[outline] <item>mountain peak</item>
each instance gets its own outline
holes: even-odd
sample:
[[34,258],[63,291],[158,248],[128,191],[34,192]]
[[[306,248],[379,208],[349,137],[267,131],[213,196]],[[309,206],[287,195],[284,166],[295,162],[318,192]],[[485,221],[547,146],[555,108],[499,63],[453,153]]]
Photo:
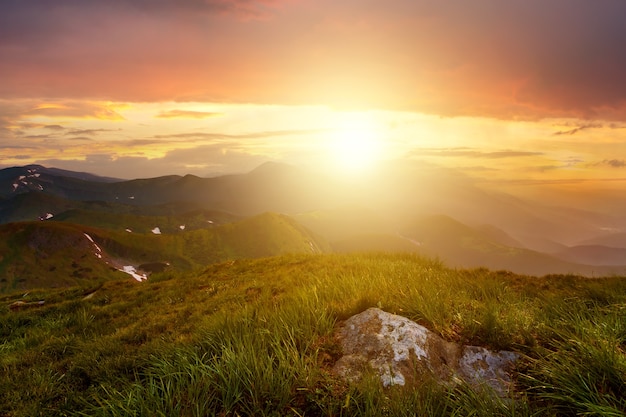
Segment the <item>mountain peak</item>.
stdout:
[[269,161],[260,165],[251,171],[250,170],[249,174],[254,175],[275,175],[292,174],[298,169],[290,164]]

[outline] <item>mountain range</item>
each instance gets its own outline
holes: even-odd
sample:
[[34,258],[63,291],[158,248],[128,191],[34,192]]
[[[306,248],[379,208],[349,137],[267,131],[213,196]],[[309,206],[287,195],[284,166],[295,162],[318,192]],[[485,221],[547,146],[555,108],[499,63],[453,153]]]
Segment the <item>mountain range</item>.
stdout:
[[587,207],[560,206],[485,188],[455,171],[422,163],[384,167],[360,178],[340,178],[283,164],[267,163],[248,173],[207,178],[190,175],[124,180],[33,165],[0,169],[0,291],[46,286],[66,286],[84,280],[113,279],[132,270],[141,277],[166,266],[169,271],[194,269],[216,261],[245,257],[262,257],[291,252],[345,252],[366,251],[411,252],[438,258],[452,267],[506,270],[529,275],[576,274],[591,276],[626,274],[626,220],[614,213]]

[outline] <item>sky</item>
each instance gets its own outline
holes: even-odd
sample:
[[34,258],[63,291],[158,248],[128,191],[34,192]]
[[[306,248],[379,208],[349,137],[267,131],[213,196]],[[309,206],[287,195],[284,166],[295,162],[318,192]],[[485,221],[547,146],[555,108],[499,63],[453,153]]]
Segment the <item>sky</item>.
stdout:
[[181,0],[0,0],[0,167],[19,166],[33,163],[121,178],[144,178],[171,174],[208,176],[249,171],[266,161],[283,162],[357,176],[378,164],[418,161],[450,167],[479,181],[504,186],[545,185],[626,187],[626,31],[626,2],[622,0]]

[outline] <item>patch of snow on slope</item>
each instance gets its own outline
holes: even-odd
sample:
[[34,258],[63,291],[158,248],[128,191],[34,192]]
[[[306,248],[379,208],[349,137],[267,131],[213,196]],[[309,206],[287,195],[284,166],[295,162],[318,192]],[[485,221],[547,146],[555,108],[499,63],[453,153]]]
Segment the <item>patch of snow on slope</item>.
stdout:
[[51,213],[46,213],[46,215],[39,218],[39,219],[43,221],[43,220],[47,220],[52,218],[55,216]]
[[97,251],[95,254],[96,256],[97,257],[101,259],[102,257],[102,251],[101,249],[88,234],[84,233],[84,234],[87,238],[95,247]]
[[181,225],[179,226],[180,230],[185,230],[186,226],[185,225]]
[[13,188],[13,192],[14,191],[19,187],[19,184],[15,183],[12,184]]
[[153,234],[161,234],[161,232],[159,227],[155,227],[155,228],[151,230]]
[[140,282],[147,279],[147,275],[138,273],[134,266],[124,266],[119,270],[130,275],[135,279]]
[[126,228],[125,231],[129,233],[132,233],[132,230],[128,228]]

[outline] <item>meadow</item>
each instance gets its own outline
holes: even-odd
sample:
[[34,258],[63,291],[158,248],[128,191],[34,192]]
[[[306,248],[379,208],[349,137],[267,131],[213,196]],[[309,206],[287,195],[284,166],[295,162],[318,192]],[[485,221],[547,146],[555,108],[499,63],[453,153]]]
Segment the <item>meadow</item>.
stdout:
[[[214,264],[192,272],[163,271],[140,283],[128,278],[61,289],[46,289],[4,294],[0,297],[0,415],[9,416],[465,416],[554,416],[577,415],[622,416],[626,413],[626,277],[588,279],[566,274],[536,277],[483,269],[449,269],[437,260],[405,254],[365,253],[290,255],[258,259],[243,259]],[[417,390],[400,387],[382,388],[374,376],[354,385],[341,380],[330,370],[341,352],[333,333],[338,322],[373,306],[414,320],[450,341],[518,352],[522,355],[515,372],[515,394],[504,400],[462,385],[450,388],[427,379]],[[41,307],[10,308],[15,301],[46,301]]]

